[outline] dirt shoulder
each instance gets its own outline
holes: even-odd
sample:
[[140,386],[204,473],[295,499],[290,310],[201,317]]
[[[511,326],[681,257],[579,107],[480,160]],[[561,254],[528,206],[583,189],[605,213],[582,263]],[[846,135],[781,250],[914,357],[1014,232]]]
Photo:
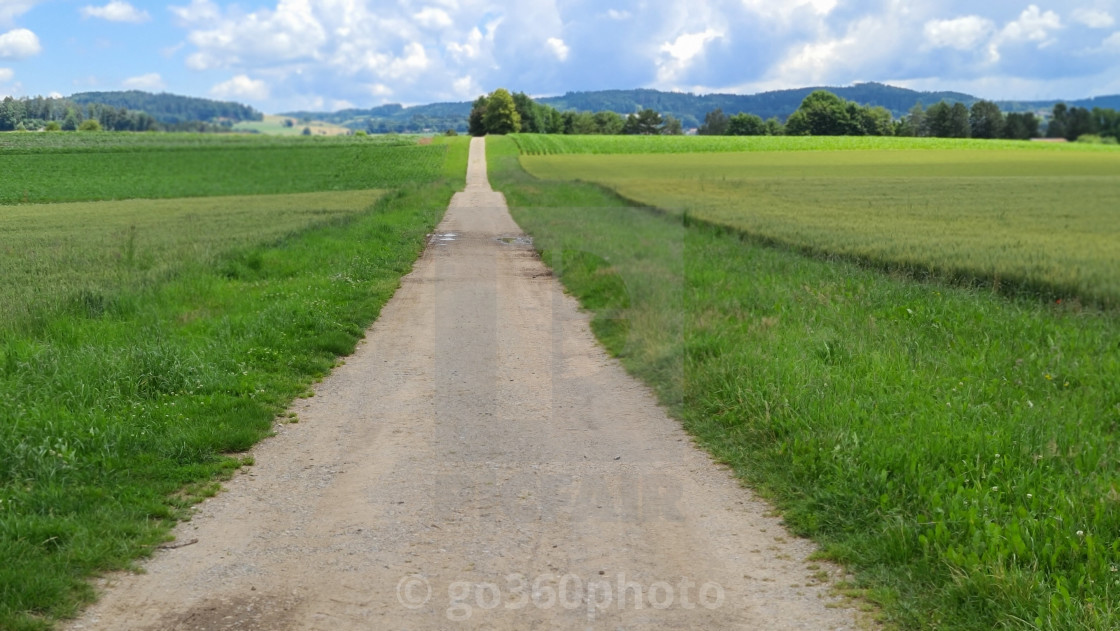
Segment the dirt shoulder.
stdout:
[[107,578],[103,598],[70,629],[513,629],[540,628],[645,629],[854,629],[852,610],[834,607],[808,558],[812,546],[787,534],[768,509],[697,448],[640,383],[627,375],[595,342],[584,314],[549,273],[486,180],[482,139],[473,141],[467,189],[455,197],[431,244],[354,355],[294,409],[300,419],[254,449],[255,463],[176,530],[178,540],[198,543],[158,552],[141,574]]

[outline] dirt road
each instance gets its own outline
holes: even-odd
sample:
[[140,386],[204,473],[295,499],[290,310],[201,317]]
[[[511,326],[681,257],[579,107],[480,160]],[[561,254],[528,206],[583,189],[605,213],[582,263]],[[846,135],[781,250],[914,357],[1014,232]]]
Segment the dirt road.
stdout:
[[332,630],[431,629],[854,629],[852,611],[829,606],[827,588],[817,584],[808,544],[790,537],[760,503],[693,445],[648,393],[597,346],[575,301],[564,295],[487,182],[482,139],[473,140],[467,189],[455,197],[430,246],[353,356],[295,408],[300,419],[254,449],[255,462],[176,530],[177,540],[196,544],[157,552],[142,574],[107,578],[103,598],[70,628],[111,630],[266,629]]

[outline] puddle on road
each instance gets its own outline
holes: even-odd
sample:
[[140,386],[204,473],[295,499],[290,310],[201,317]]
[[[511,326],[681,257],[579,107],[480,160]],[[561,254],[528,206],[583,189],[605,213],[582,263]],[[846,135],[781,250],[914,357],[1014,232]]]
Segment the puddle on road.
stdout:
[[518,236],[514,237],[498,237],[497,240],[502,243],[509,245],[520,245],[531,246],[533,242],[531,237],[525,236]]
[[437,233],[430,236],[430,243],[440,244],[446,244],[454,241],[460,236],[456,233]]

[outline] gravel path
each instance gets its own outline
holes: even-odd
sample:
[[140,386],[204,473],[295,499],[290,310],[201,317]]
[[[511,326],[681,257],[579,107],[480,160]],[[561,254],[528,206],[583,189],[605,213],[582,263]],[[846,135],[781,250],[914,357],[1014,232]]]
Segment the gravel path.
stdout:
[[116,575],[102,581],[103,598],[69,627],[112,630],[265,629],[381,630],[393,629],[855,629],[853,611],[830,604],[827,586],[817,584],[820,570],[806,560],[812,545],[789,536],[761,503],[695,446],[642,385],[627,375],[594,341],[586,317],[549,274],[487,181],[483,139],[473,139],[466,191],[457,194],[429,246],[355,354],[294,409],[301,418],[252,450],[257,465],[247,468],[176,530],[177,541],[198,543],[159,551],[139,575]]

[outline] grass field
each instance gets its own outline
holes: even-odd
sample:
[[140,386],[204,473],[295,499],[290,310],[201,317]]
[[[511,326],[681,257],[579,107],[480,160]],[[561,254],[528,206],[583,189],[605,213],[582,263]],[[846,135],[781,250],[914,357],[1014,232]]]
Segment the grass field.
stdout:
[[[168,528],[198,499],[213,493],[223,474],[250,462],[237,455],[268,434],[278,414],[352,349],[406,273],[466,172],[467,143],[450,141],[428,148],[314,139],[263,143],[218,137],[142,135],[60,141],[40,133],[46,145],[38,150],[23,137],[18,148],[0,148],[0,161],[9,166],[31,157],[52,174],[75,168],[62,196],[41,176],[44,197],[86,198],[75,203],[0,205],[0,392],[0,604],[0,629],[48,629],[94,596],[88,580],[98,573],[127,567],[167,538]],[[157,189],[146,177],[155,177],[189,199],[89,200],[143,196]],[[0,169],[0,191],[37,173]],[[206,195],[270,191],[274,194],[235,197]],[[244,170],[245,151],[254,153],[255,170]],[[158,163],[160,169],[134,172],[145,161]],[[333,191],[340,181],[354,191]],[[316,174],[293,186],[302,173]]]
[[[858,592],[880,604],[885,620],[905,629],[1120,629],[1120,351],[1120,314],[929,280],[924,282],[845,259],[814,256],[741,231],[638,206],[597,185],[561,179],[555,171],[544,181],[522,170],[513,140],[490,139],[491,183],[507,195],[516,218],[572,293],[594,312],[594,331],[628,369],[648,382],[699,441],[780,507],[790,527],[820,542],[826,554],[854,570]],[[609,180],[615,167],[604,161],[593,179]],[[536,171],[535,159],[519,158]],[[695,188],[698,204],[707,191]],[[676,163],[685,172],[691,158]]]
[[444,146],[353,138],[290,139],[242,136],[173,135],[166,138],[158,134],[6,134],[7,145],[0,145],[0,204],[232,195],[247,195],[389,188],[438,178],[446,151]]
[[936,150],[940,149],[980,151],[1001,151],[1014,150],[1064,152],[1116,152],[1117,146],[1071,143],[1041,143],[995,140],[888,137],[829,137],[767,136],[745,137],[723,136],[632,136],[515,134],[510,136],[524,155],[606,154],[615,155],[633,154],[638,155],[658,154],[761,151],[768,152],[902,150]]
[[[251,131],[263,134],[286,136],[301,136],[305,128],[310,129],[312,136],[330,136],[347,135],[352,132],[348,128],[319,121],[302,122],[294,118],[270,115],[265,115],[262,121],[242,121],[233,126],[235,131]],[[290,127],[284,124],[287,119],[293,123]]]
[[[791,139],[770,139],[778,149],[795,140],[800,150],[788,151],[747,143],[745,151],[695,154],[683,159],[672,153],[595,155],[593,139],[578,139],[564,154],[521,157],[527,171],[545,179],[591,181],[610,187],[631,200],[745,231],[752,235],[818,253],[841,255],[889,268],[979,282],[1012,292],[1025,290],[1054,299],[1074,299],[1120,307],[1120,208],[1114,201],[1120,190],[1120,150],[1083,150],[1077,145],[1055,150],[1049,144],[992,143],[1005,149],[961,141],[916,142],[912,139]],[[734,146],[720,138],[700,138],[698,145],[724,149]],[[845,150],[835,149],[838,141],[854,140]],[[815,141],[829,150],[808,151]],[[881,148],[912,145],[921,149]],[[681,144],[682,139],[669,139],[667,145]]]

